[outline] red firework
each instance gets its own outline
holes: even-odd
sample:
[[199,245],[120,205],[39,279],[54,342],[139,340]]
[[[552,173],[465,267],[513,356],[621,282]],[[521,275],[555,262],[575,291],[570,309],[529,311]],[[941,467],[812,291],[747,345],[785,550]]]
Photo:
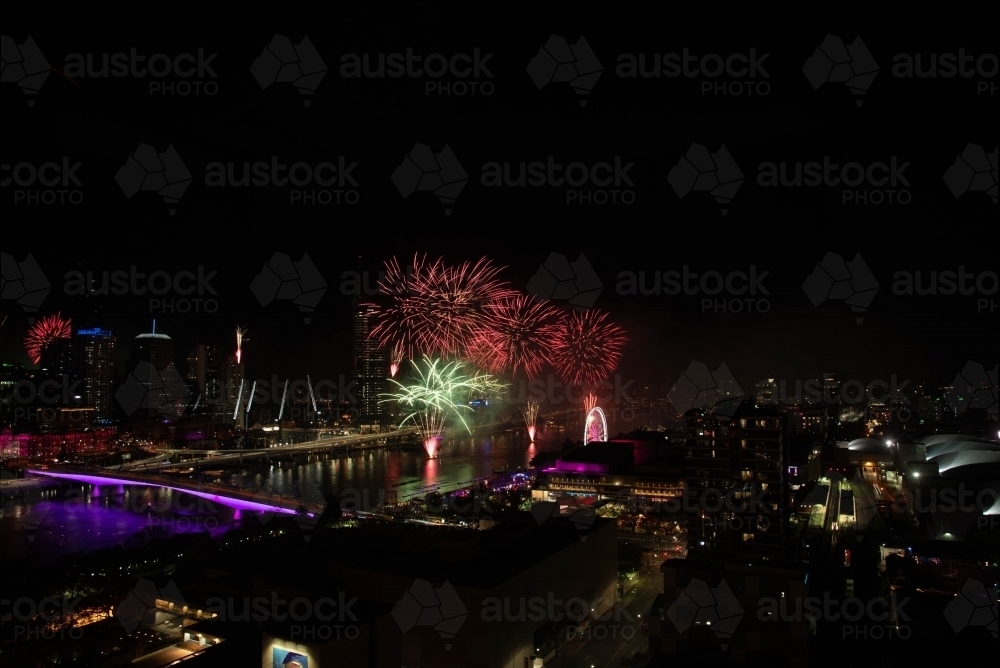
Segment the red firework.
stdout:
[[59,339],[70,339],[72,330],[72,319],[63,319],[60,312],[55,315],[41,318],[32,325],[24,342],[26,350],[33,364],[39,364],[45,349]]
[[467,353],[473,363],[491,373],[498,374],[510,369],[515,374],[519,368],[524,370],[529,379],[534,379],[549,360],[551,339],[544,333],[559,317],[560,311],[546,301],[537,301],[528,295],[516,295],[485,304],[483,310],[485,316],[469,342]]
[[621,358],[621,350],[627,340],[624,330],[616,325],[606,322],[607,314],[594,309],[582,313],[572,312],[565,314],[556,325],[546,328],[546,332],[552,339],[551,363],[569,385],[594,388],[613,374]]
[[462,355],[484,317],[482,305],[516,294],[496,277],[501,270],[484,257],[475,263],[466,262],[456,266],[446,265],[442,257],[432,262],[415,254],[412,265],[402,268],[395,258],[387,262],[384,277],[379,281],[380,293],[388,297],[391,302],[379,312],[378,323],[371,334],[382,347],[399,347],[412,359],[424,354],[445,357]]

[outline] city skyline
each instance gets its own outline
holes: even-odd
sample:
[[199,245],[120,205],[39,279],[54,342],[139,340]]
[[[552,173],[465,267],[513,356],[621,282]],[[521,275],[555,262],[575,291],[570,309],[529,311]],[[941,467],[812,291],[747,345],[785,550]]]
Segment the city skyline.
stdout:
[[[857,326],[848,309],[831,302],[813,307],[806,293],[786,271],[783,284],[769,270],[762,282],[768,289],[768,313],[751,314],[703,312],[702,296],[622,294],[620,285],[637,286],[639,271],[628,270],[630,276],[617,280],[595,260],[589,260],[603,286],[595,307],[607,309],[632,335],[634,343],[624,349],[621,371],[638,382],[653,383],[658,379],[648,369],[661,368],[662,383],[668,383],[692,360],[729,364],[741,378],[802,378],[835,367],[848,377],[896,375],[943,384],[970,359],[987,363],[992,352],[987,329],[995,314],[975,313],[974,296],[899,296],[884,287],[875,298],[884,304],[880,313],[873,303],[863,324]],[[276,302],[263,309],[250,288],[255,267],[241,271],[209,270],[211,263],[188,265],[172,261],[148,265],[171,275],[205,266],[204,274],[218,273],[210,283],[217,293],[215,313],[149,313],[148,297],[128,295],[91,296],[63,295],[57,278],[37,315],[70,313],[81,326],[100,327],[126,339],[151,330],[153,320],[184,349],[206,342],[228,347],[237,321],[253,323],[254,339],[248,345],[248,362],[258,375],[301,373],[303,356],[317,366],[316,376],[352,373],[353,337],[350,324],[353,295],[342,293],[366,282],[370,292],[375,292],[382,263],[368,263],[366,269],[343,269],[340,282],[332,280],[310,326],[302,325],[292,304]],[[11,303],[0,344],[4,360],[28,364],[20,343],[29,315]],[[538,251],[535,272],[504,270],[510,284],[524,291],[551,255]],[[818,321],[825,325],[817,335],[798,342],[795,328],[814,327]],[[129,271],[96,268],[114,266],[112,258],[92,261],[95,268],[67,272]],[[939,318],[925,319],[924,310],[932,302]],[[36,252],[35,259],[51,268],[53,261]],[[116,362],[122,368],[128,353],[118,350]],[[311,345],[303,355],[291,355],[290,349]],[[307,341],[316,332],[322,332],[323,343]],[[570,251],[562,254],[572,262],[581,254]],[[654,270],[650,269],[645,285],[651,288]],[[931,270],[921,270],[925,286]],[[913,333],[900,337],[897,326]],[[726,266],[715,260],[702,266]],[[809,276],[804,266],[799,280]],[[325,261],[313,260],[325,270]],[[148,276],[153,270],[135,272]]]

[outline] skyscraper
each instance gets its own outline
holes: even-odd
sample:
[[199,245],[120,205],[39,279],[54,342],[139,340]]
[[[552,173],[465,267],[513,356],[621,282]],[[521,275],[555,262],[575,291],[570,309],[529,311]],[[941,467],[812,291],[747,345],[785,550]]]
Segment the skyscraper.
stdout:
[[218,346],[214,344],[199,344],[190,350],[187,357],[187,372],[185,379],[191,381],[196,381],[198,388],[205,398],[216,398],[220,395],[221,373],[218,357]]
[[39,366],[41,375],[48,378],[59,379],[65,376],[71,380],[75,380],[77,366],[75,357],[76,349],[74,337],[54,340],[42,350]]
[[133,340],[132,359],[132,365],[134,369],[138,362],[146,362],[152,365],[156,370],[161,371],[174,364],[174,341],[165,334],[152,332],[140,334]]
[[182,406],[172,406],[189,395],[187,388],[174,363],[174,341],[167,335],[155,332],[155,321],[152,332],[139,334],[133,341],[129,373],[137,378],[147,391],[144,401],[145,410],[138,412],[135,417],[155,418],[160,414],[179,414]]
[[112,332],[98,328],[76,330],[76,355],[83,400],[85,405],[95,408],[95,421],[99,423],[110,423],[113,418],[113,389],[116,339]]
[[220,385],[222,389],[221,399],[223,408],[222,418],[226,421],[232,421],[237,407],[237,401],[244,405],[251,388],[243,388],[242,398],[240,394],[241,385],[245,378],[244,364],[237,362],[235,355],[230,355],[220,369]]
[[376,304],[365,301],[356,295],[354,317],[354,374],[358,391],[356,408],[359,412],[359,426],[363,429],[375,430],[386,424],[387,414],[379,403],[379,395],[386,393],[390,371],[390,355],[388,349],[379,347],[378,342],[369,335],[375,325],[378,308]]

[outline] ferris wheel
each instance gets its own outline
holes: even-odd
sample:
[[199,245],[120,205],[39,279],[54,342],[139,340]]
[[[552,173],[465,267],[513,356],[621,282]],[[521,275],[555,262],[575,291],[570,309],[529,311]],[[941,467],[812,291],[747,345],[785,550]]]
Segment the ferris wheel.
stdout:
[[588,412],[585,425],[584,444],[585,445],[591,442],[607,442],[607,424],[605,414],[601,408],[595,406]]

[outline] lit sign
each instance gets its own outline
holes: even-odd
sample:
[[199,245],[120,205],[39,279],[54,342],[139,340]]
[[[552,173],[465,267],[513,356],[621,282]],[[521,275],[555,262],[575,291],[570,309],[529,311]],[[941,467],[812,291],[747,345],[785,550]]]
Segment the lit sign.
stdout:
[[308,668],[308,658],[304,655],[300,653],[276,647],[272,647],[273,661],[272,668]]
[[98,328],[93,328],[89,329],[78,329],[78,335],[83,336],[112,336],[112,332]]

